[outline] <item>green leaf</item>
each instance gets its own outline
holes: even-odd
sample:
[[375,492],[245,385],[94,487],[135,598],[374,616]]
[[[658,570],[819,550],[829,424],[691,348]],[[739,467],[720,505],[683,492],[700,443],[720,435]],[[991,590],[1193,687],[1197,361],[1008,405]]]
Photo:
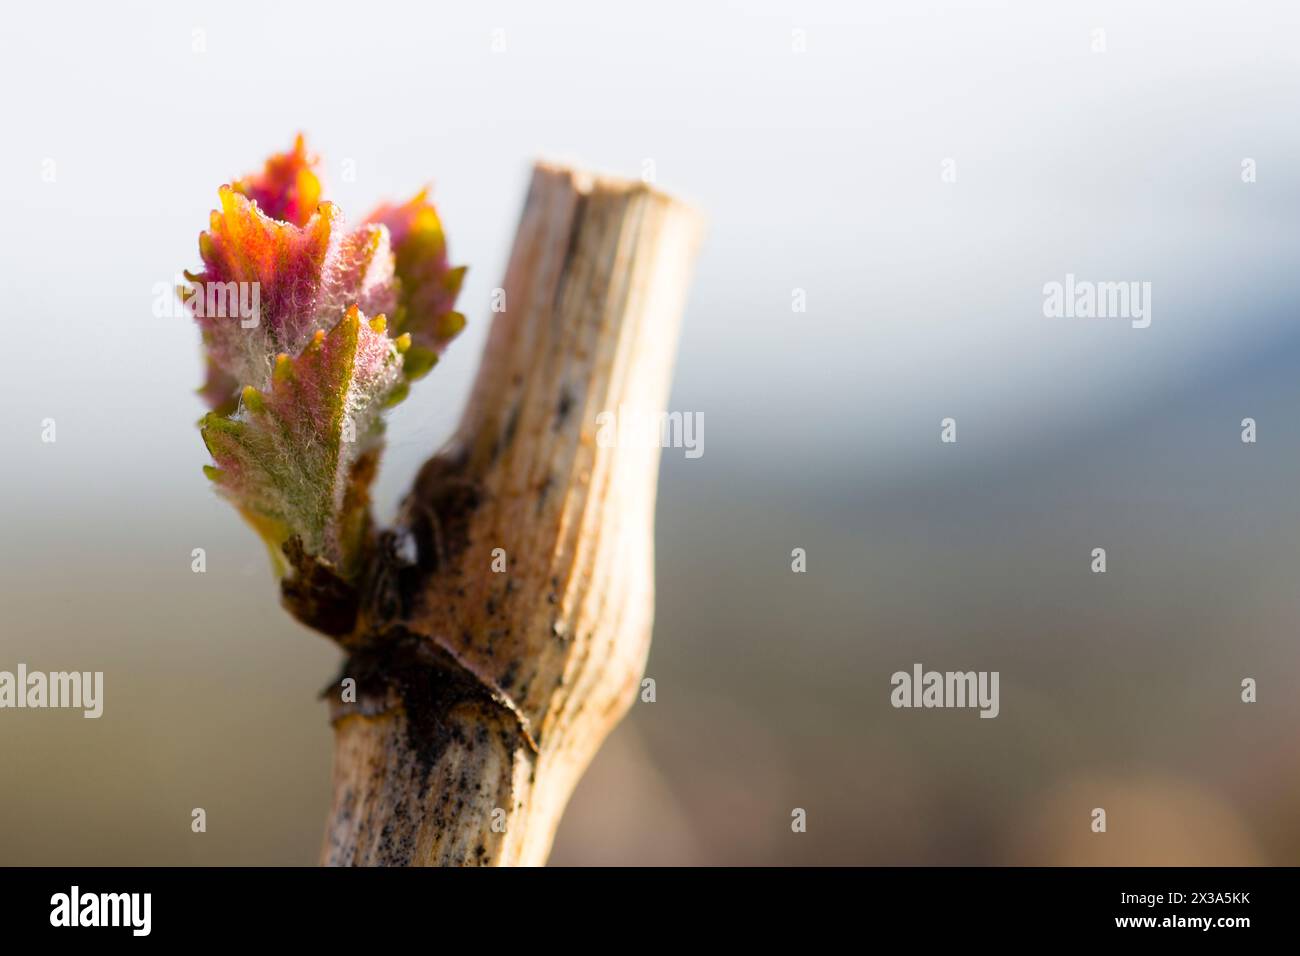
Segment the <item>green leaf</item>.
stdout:
[[298,536],[305,551],[348,572],[359,549],[357,517],[352,511],[367,504],[366,489],[350,487],[357,480],[368,482],[374,468],[354,469],[364,454],[376,449],[382,426],[378,413],[402,385],[402,356],[387,334],[383,317],[368,322],[354,305],[330,332],[318,331],[298,357],[278,356],[268,390],[244,387],[239,410],[232,419],[210,412],[202,422],[202,436],[216,464],[214,481],[274,549],[281,547],[290,536]]

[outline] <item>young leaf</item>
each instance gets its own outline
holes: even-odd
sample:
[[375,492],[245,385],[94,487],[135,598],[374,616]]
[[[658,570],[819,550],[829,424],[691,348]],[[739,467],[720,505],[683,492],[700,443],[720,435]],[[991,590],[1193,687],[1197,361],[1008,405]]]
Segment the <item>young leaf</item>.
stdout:
[[200,327],[208,371],[200,394],[213,410],[200,422],[203,436],[216,464],[205,471],[268,543],[278,574],[294,574],[285,591],[295,588],[312,605],[343,607],[339,589],[351,589],[371,536],[368,487],[376,472],[381,445],[381,411],[405,397],[411,380],[428,369],[465,320],[452,310],[465,269],[449,269],[442,226],[424,191],[401,207],[382,207],[371,220],[349,232],[336,206],[322,201],[316,162],[299,135],[291,151],[271,157],[262,171],[219,188],[220,205],[199,241],[203,271],[185,274],[191,285],[178,291]]
[[341,213],[332,203],[321,203],[303,226],[270,218],[253,202],[227,185],[219,190],[221,210],[212,214],[210,229],[200,236],[200,253],[206,267],[201,274],[185,273],[192,285],[186,304],[201,327],[209,358],[233,381],[261,388],[268,384],[275,355],[283,353],[297,355],[316,332],[333,326],[348,306],[355,305],[371,313],[385,312],[395,305],[392,258],[385,229],[366,224],[353,233],[344,233]]
[[299,134],[291,151],[274,155],[268,159],[262,172],[244,177],[231,185],[233,189],[257,204],[267,216],[301,226],[305,225],[321,201],[322,187],[316,171],[318,158],[307,153],[303,136]]
[[272,546],[282,546],[291,534],[299,538],[305,551],[346,571],[355,557],[356,543],[347,532],[356,517],[344,512],[349,496],[365,504],[364,489],[350,489],[354,465],[375,446],[381,427],[378,415],[385,398],[401,381],[401,357],[394,342],[387,336],[383,316],[369,322],[354,305],[330,332],[318,331],[296,359],[283,354],[277,358],[269,388],[263,391],[247,385],[242,391],[240,411],[232,419],[210,412],[202,422],[202,435],[217,467],[208,474]]
[[411,380],[419,378],[430,369],[446,346],[465,326],[465,318],[453,309],[467,268],[449,266],[445,236],[436,210],[428,201],[427,187],[401,206],[382,205],[366,221],[385,225],[390,235],[395,258],[398,298],[393,324],[396,334],[409,334],[413,343],[406,360],[406,376]]

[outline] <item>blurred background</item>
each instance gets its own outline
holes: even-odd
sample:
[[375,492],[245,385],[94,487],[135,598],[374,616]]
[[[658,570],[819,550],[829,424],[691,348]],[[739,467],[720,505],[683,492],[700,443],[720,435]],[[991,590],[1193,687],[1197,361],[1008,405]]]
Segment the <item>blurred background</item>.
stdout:
[[[328,194],[353,219],[432,180],[455,260],[471,266],[461,305],[472,324],[393,418],[376,503],[387,520],[421,462],[451,433],[476,367],[534,157],[655,181],[703,208],[711,224],[687,310],[670,408],[705,416],[703,457],[665,450],[659,491],[654,704],[638,704],[602,750],[572,801],[551,860],[563,864],[1300,864],[1300,652],[1297,647],[1300,439],[1297,204],[1300,199],[1300,9],[1289,3],[780,3],[489,3],[411,3],[19,5],[0,34],[0,290],[6,310],[0,427],[0,669],[105,671],[105,716],[94,722],[73,711],[0,711],[0,864],[314,864],[329,796],[331,734],[318,692],[336,672],[337,651],[282,613],[263,547],[201,476],[198,330],[152,312],[154,285],[198,264],[197,239],[221,185],[305,134],[323,158]],[[918,662],[936,670],[1000,670],[1001,714],[891,708],[889,675]],[[1152,323],[1043,317],[1043,287],[1065,278],[1152,282]],[[1092,807],[1108,810],[1108,834],[1090,833]],[[208,833],[190,833],[191,808],[206,808]],[[1107,574],[1089,572],[1094,547],[1107,548]],[[1240,442],[1242,418],[1257,419],[1258,443]],[[1258,680],[1258,703],[1240,702],[1244,677]],[[957,444],[939,442],[944,417],[957,420]],[[207,549],[207,573],[191,573],[193,548]],[[807,833],[791,832],[791,809],[807,810]],[[794,547],[807,549],[807,573],[791,573]],[[57,442],[41,442],[43,419],[57,420]]]

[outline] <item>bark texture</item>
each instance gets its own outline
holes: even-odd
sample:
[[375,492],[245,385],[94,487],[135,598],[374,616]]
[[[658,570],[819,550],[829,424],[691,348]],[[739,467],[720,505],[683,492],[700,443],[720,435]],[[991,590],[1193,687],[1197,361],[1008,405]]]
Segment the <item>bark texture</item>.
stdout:
[[343,702],[343,683],[329,691],[336,738],[333,804],[321,860],[333,865],[543,864],[571,790],[603,740],[636,699],[649,646],[653,609],[653,526],[659,447],[646,443],[602,447],[597,415],[664,411],[683,303],[701,226],[694,211],[641,183],[588,176],[553,166],[536,167],[505,278],[505,311],[496,313],[470,402],[453,442],[425,465],[404,505],[398,528],[381,535],[354,632],[341,641],[351,652],[342,676],[355,681],[356,700]]

